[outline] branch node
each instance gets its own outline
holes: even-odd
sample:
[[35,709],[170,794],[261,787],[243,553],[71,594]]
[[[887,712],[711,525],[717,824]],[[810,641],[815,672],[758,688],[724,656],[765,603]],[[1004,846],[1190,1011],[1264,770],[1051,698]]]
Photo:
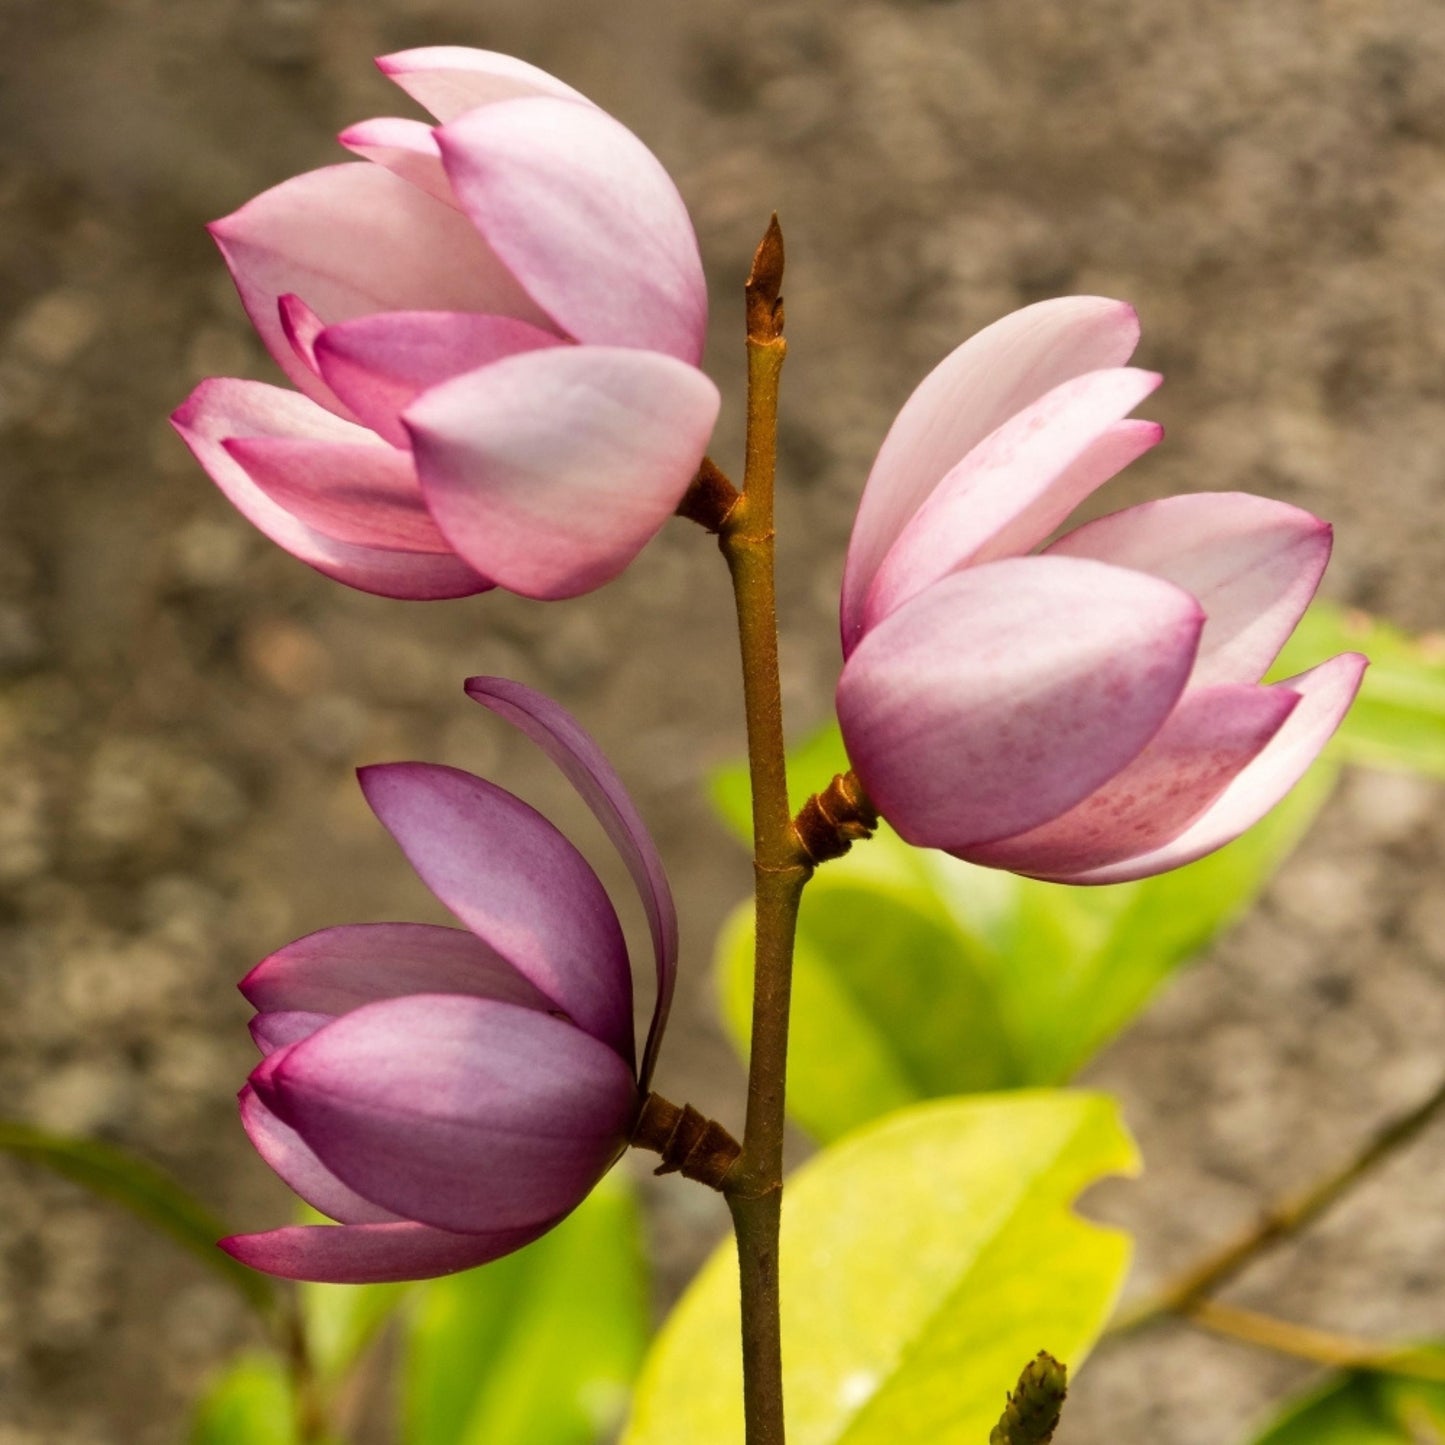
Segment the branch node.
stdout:
[[879,814],[854,773],[836,775],[825,789],[809,798],[794,821],[793,828],[801,850],[812,864],[816,865],[842,856],[849,851],[853,843],[871,837],[879,823]]
[[680,1107],[652,1092],[644,1102],[630,1141],[633,1146],[661,1154],[662,1161],[653,1172],[658,1175],[679,1172],[685,1177],[722,1191],[741,1153],[741,1147],[727,1130],[689,1105]]

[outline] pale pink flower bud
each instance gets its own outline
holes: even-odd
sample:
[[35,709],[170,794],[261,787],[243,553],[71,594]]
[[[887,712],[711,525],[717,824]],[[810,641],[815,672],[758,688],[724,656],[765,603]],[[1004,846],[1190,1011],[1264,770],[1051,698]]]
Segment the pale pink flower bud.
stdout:
[[1331,549],[1330,526],[1296,507],[1241,493],[1190,494],[1133,507],[1080,527],[1034,553],[1086,497],[1161,438],[1160,427],[1128,416],[1161,378],[1126,366],[1139,337],[1133,308],[1102,298],[1073,296],[1029,306],[988,327],[947,357],[912,394],[888,434],[867,483],[849,547],[840,613],[845,657],[836,703],[850,759],[873,804],[906,840],[985,865],[1069,883],[1113,883],[1165,871],[1217,849],[1255,822],[1295,784],[1338,725],[1357,690],[1367,660],[1350,652],[1276,685],[1259,682],[1314,595]]
[[365,591],[403,598],[450,598],[499,586],[535,598],[579,595],[617,576],[674,510],[701,462],[719,407],[718,391],[698,368],[706,324],[706,291],[695,237],[682,200],[659,162],[630,131],[558,80],[509,56],[444,46],[382,58],[380,68],[442,122],[378,118],[347,129],[340,140],[363,160],[306,173],[276,186],[211,227],[258,333],[298,392],[237,378],[204,381],[172,418],[183,438],[232,503],[268,536],[320,572]]

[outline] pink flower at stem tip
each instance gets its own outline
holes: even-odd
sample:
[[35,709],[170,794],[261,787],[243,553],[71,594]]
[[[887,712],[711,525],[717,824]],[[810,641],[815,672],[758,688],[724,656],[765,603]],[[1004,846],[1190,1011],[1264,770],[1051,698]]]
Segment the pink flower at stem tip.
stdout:
[[630,131],[562,82],[512,57],[457,47],[434,47],[382,58],[380,69],[441,122],[384,118],[348,127],[340,139],[360,160],[299,175],[269,190],[210,227],[260,337],[297,391],[239,378],[203,381],[172,418],[183,439],[231,502],[271,539],[325,575],[365,591],[412,600],[463,596],[498,586],[538,599],[573,597],[615,578],[671,515],[700,465],[719,407],[718,391],[699,369],[708,303],[696,241],[683,201],[658,161]]

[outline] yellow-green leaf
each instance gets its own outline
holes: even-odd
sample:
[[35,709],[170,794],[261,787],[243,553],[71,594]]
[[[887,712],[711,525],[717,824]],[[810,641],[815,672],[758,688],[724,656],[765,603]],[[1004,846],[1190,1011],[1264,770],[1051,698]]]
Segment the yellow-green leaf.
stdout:
[[[1098,1095],[1042,1091],[931,1103],[910,1108],[856,1133],[811,1161],[788,1183],[780,1260],[790,1445],[982,1445],[1018,1377],[1019,1363],[1044,1348],[1074,1369],[1100,1333],[1122,1284],[1130,1250],[1125,1235],[1081,1220],[1070,1208],[1080,1190],[1105,1174],[1133,1171],[1137,1156],[1111,1101]],[[720,1247],[668,1320],[644,1368],[625,1445],[742,1445],[737,1273],[731,1242]]]

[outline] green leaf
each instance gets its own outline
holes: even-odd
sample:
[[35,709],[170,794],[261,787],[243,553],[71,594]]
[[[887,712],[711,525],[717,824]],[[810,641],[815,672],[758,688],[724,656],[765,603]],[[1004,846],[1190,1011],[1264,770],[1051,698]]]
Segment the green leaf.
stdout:
[[304,1326],[313,1368],[324,1389],[335,1388],[373,1342],[382,1328],[415,1286],[407,1284],[344,1285],[305,1283],[298,1286]]
[[94,1193],[122,1205],[145,1222],[161,1230],[227,1280],[257,1309],[268,1316],[274,1305],[274,1291],[270,1279],[247,1268],[217,1248],[217,1240],[233,1232],[168,1174],[125,1150],[90,1139],[52,1135],[18,1122],[0,1120],[0,1151],[42,1164]]
[[1441,1445],[1445,1440],[1445,1385],[1370,1371],[1339,1374],[1302,1400],[1293,1404],[1256,1440],[1255,1445]]
[[1340,761],[1418,772],[1445,778],[1445,638],[1438,634],[1416,638],[1368,615],[1318,603],[1307,612],[1270,676],[1283,677],[1302,671],[1329,656],[1345,650],[1364,652],[1371,660],[1359,696],[1329,748]]
[[[1111,1100],[1081,1093],[1036,1092],[914,1106],[856,1134],[810,1161],[789,1183],[783,1217],[781,1286],[790,1445],[981,1445],[1018,1377],[1020,1363],[1044,1348],[1074,1369],[1097,1337],[1123,1282],[1130,1249],[1125,1235],[1081,1220],[1069,1207],[1080,1190],[1105,1174],[1133,1171],[1137,1157]],[[720,1246],[665,1325],[644,1370],[624,1445],[742,1445],[737,1264],[730,1242]]]
[[[1245,909],[1311,821],[1333,783],[1333,770],[1321,766],[1262,823],[1227,848],[1183,870],[1110,888],[1071,889],[970,866],[941,853],[910,848],[887,829],[820,870],[804,894],[798,927],[788,1085],[792,1116],[823,1142],[896,1108],[931,1097],[1064,1082],[1134,1017],[1169,973],[1197,954]],[[753,933],[750,904],[734,912],[719,938],[716,954],[724,1023],[744,1054],[750,1026]]]
[[635,1202],[624,1175],[614,1170],[563,1224],[526,1249],[474,1271],[429,1283],[419,1289],[410,1321],[404,1369],[404,1438],[408,1445],[496,1445],[513,1441],[534,1445],[591,1445],[617,1429],[647,1340],[649,1321],[646,1275]]
[[298,1445],[292,1389],[287,1373],[277,1357],[269,1354],[248,1354],[236,1361],[211,1385],[197,1407],[189,1437],[189,1445]]

